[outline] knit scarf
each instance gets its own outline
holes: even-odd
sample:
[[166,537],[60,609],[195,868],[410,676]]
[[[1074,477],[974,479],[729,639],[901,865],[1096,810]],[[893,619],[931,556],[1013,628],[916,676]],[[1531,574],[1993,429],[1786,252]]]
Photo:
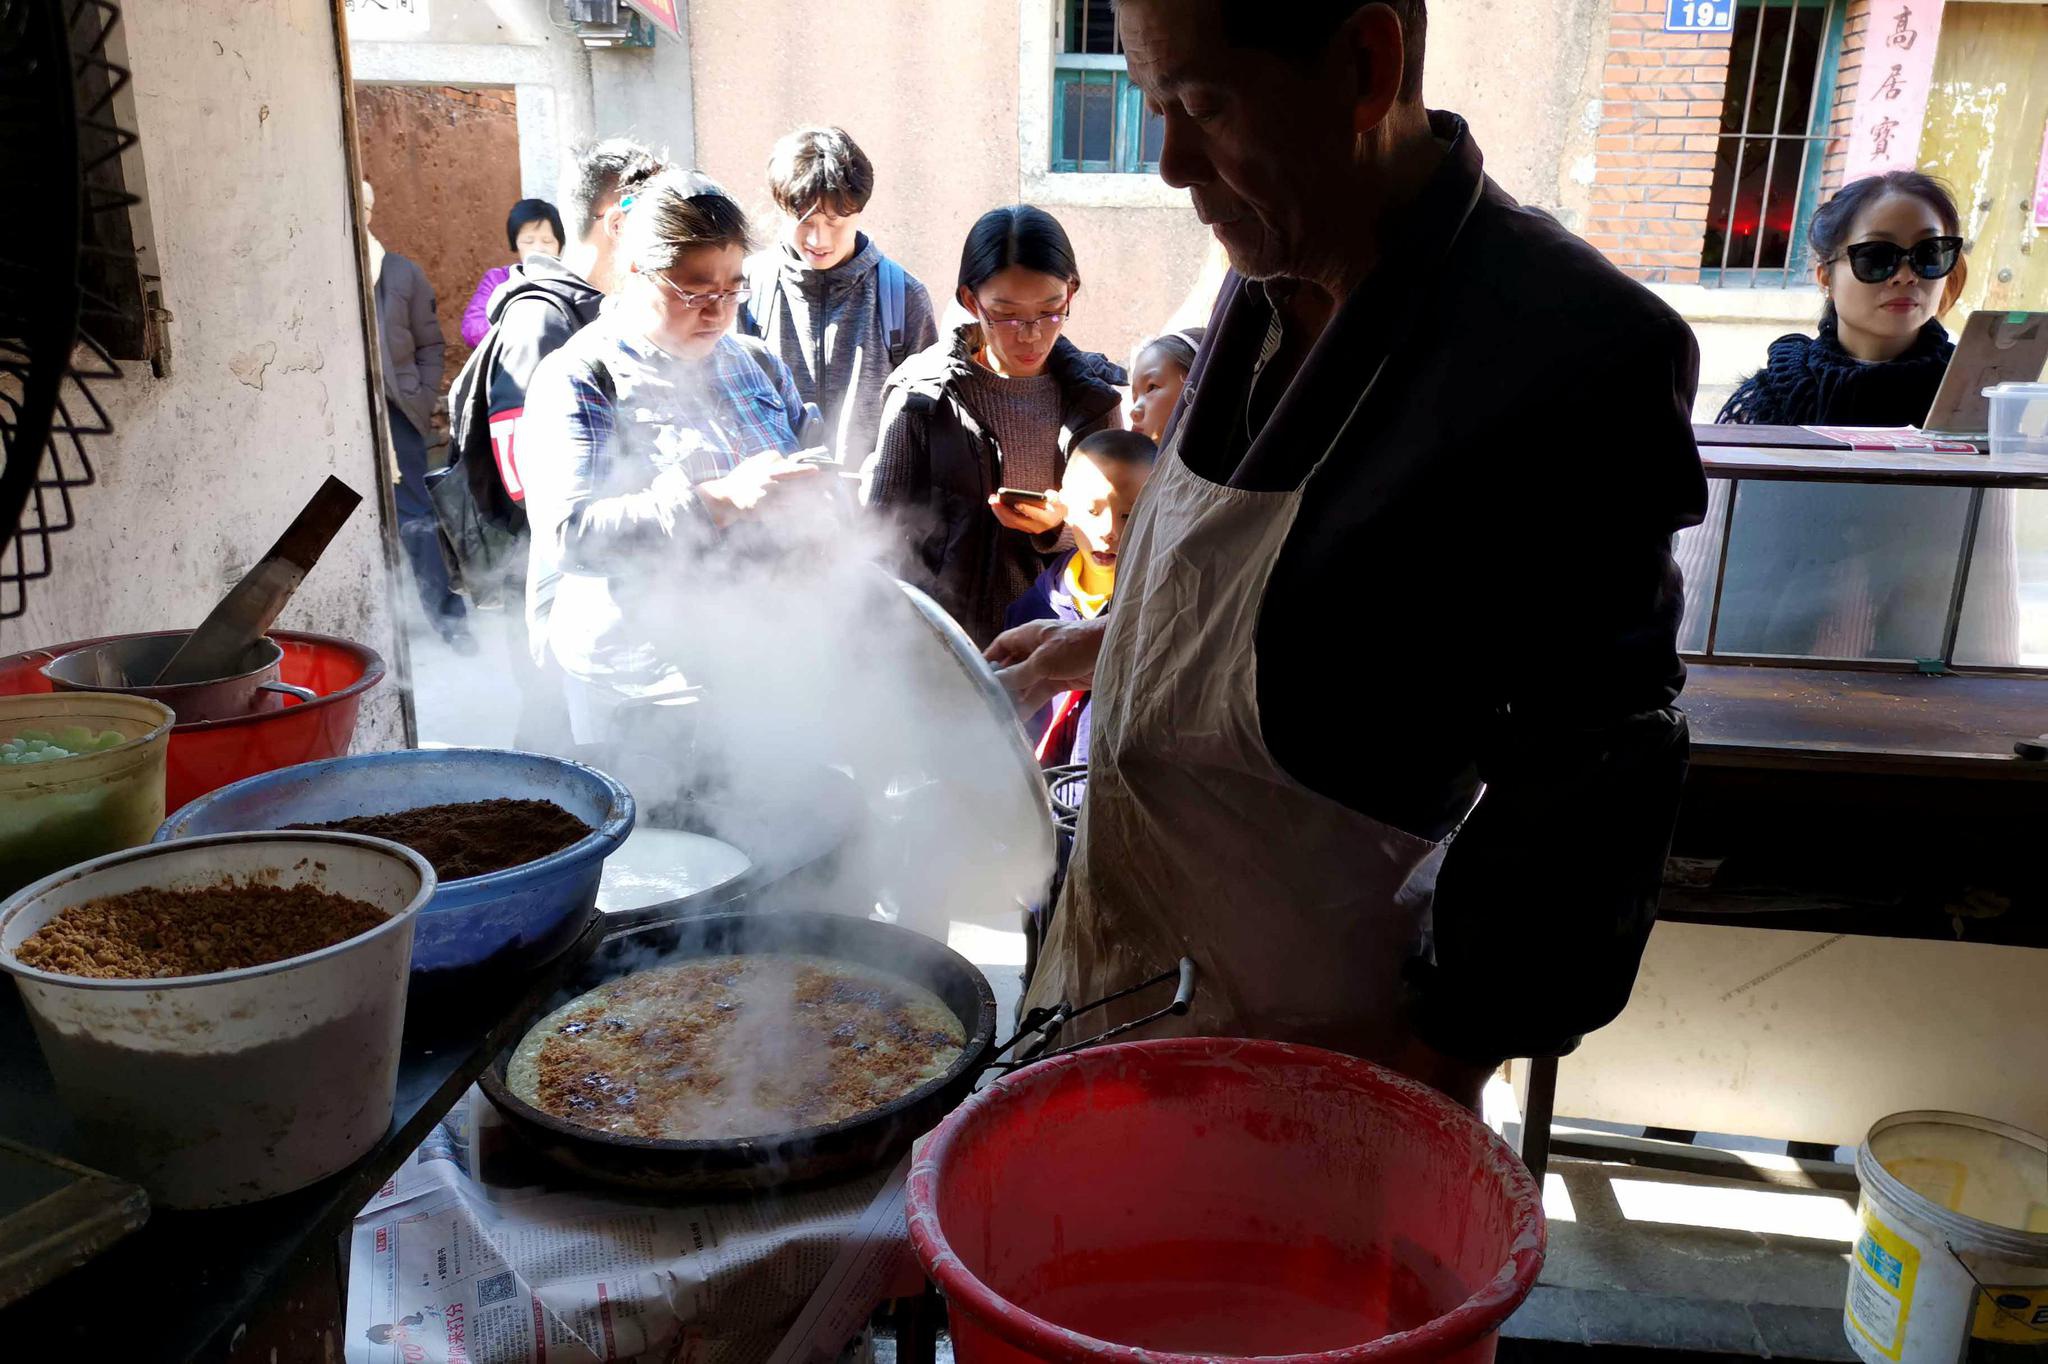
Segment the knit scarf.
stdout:
[[1767,363],[1736,390],[1719,413],[1718,423],[1757,425],[1917,426],[1925,420],[1955,347],[1938,321],[1927,321],[1906,353],[1888,362],[1864,363],[1842,348],[1832,313],[1821,321],[1816,338],[1794,333],[1780,338],[1769,346]]

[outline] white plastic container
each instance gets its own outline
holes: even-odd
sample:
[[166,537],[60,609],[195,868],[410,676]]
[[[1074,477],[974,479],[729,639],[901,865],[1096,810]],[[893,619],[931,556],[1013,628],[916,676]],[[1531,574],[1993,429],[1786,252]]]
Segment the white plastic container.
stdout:
[[[140,1182],[158,1206],[197,1208],[252,1202],[303,1187],[354,1162],[384,1134],[391,1119],[415,919],[436,886],[432,866],[409,849],[385,840],[339,833],[278,832],[219,835],[155,844],[102,856],[36,882],[0,904],[0,968],[15,976],[86,1163]],[[242,970],[154,980],[105,980],[49,973],[24,965],[15,955],[22,942],[67,906],[144,887],[202,889],[230,879],[289,886],[308,884],[374,905],[389,915],[382,925],[320,951]]]
[[1993,456],[2032,455],[2048,457],[2048,383],[2030,383],[2007,381],[1981,390],[1989,400],[1989,421],[1991,452]]
[[1861,1230],[1851,1258],[1845,1314],[1846,1338],[1868,1364],[1956,1364],[1974,1339],[2048,1350],[2048,1140],[1984,1117],[1920,1110],[1893,1115],[1876,1123],[1857,1153]]

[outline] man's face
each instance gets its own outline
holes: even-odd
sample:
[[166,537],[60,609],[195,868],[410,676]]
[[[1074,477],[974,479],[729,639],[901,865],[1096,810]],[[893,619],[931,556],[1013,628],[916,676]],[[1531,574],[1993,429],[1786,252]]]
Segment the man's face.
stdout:
[[624,226],[624,212],[615,198],[596,210],[582,237],[569,245],[562,258],[566,266],[606,295],[617,292],[622,272],[618,260],[618,245]]
[[1356,68],[1337,51],[1306,65],[1264,52],[1232,47],[1223,35],[1220,0],[1123,0],[1118,9],[1131,78],[1166,123],[1159,173],[1168,184],[1189,189],[1198,215],[1225,248],[1234,268],[1251,279],[1306,278],[1346,234],[1344,215],[1332,211],[1331,186],[1355,164]]
[[816,205],[804,216],[788,219],[787,242],[808,269],[827,270],[836,267],[852,257],[857,246],[859,213],[840,212],[835,205]]

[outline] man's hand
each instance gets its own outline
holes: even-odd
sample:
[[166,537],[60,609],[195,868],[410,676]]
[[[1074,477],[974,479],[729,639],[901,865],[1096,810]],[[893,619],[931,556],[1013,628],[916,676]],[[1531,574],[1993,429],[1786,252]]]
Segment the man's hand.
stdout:
[[1006,527],[1035,537],[1056,532],[1066,523],[1066,511],[1055,490],[1045,492],[1046,501],[1044,505],[1020,504],[1012,506],[1003,502],[999,495],[991,495],[988,501],[992,511],[1000,523]]
[[693,492],[716,526],[722,529],[757,512],[761,506],[786,488],[819,478],[826,472],[818,464],[799,462],[770,449],[750,456],[725,476],[693,485]]
[[1029,716],[1061,692],[1092,688],[1094,672],[1108,624],[1106,616],[1086,621],[1035,621],[1005,632],[990,645],[985,655],[998,669],[998,678],[1010,692],[1021,714]]

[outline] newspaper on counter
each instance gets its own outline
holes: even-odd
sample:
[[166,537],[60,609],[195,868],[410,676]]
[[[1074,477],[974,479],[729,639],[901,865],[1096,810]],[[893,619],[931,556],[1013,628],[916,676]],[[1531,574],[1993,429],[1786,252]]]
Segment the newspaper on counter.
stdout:
[[919,1283],[903,1226],[903,1186],[908,1163],[849,1182],[782,1193],[691,1203],[659,1195],[551,1189],[548,1168],[518,1147],[488,1102],[473,1088],[359,1214],[352,1233],[345,1352],[347,1364],[592,1364],[613,1361],[688,1364],[814,1364],[837,1359],[882,1299]]

